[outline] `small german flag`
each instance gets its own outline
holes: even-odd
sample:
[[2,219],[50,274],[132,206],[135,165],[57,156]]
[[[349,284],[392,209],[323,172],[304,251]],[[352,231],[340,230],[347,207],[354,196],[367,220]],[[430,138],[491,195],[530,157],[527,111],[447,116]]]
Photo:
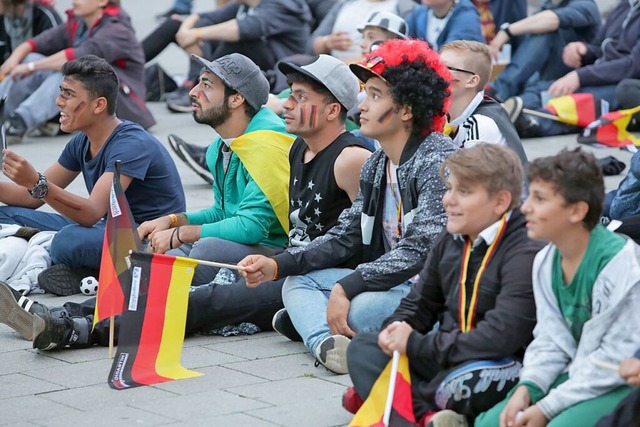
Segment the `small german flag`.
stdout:
[[131,256],[132,283],[127,311],[122,314],[121,319],[117,353],[109,375],[109,385],[116,390],[198,376],[202,374],[182,368],[180,361],[185,331],[189,289],[197,260],[160,254],[133,252]]
[[589,93],[575,93],[550,99],[544,109],[557,116],[559,122],[581,127],[585,127],[595,120],[604,112],[607,112],[605,107],[603,111],[603,101],[595,98],[593,94]]
[[416,421],[413,408],[409,362],[406,355],[401,355],[396,351],[393,356],[374,384],[369,395],[350,423],[348,427],[380,427],[384,426],[401,427],[416,427]]
[[640,146],[640,139],[629,132],[627,129],[633,115],[640,112],[640,106],[630,109],[614,111],[603,115],[598,119],[586,126],[578,137],[578,142],[585,144],[601,144],[613,147],[621,147],[631,145]]
[[110,196],[110,203],[106,221],[100,269],[99,281],[94,318],[94,326],[100,321],[121,313],[126,309],[125,300],[131,280],[130,272],[125,258],[129,255],[130,250],[142,250],[142,245],[135,227],[135,223],[123,189],[120,182],[120,175],[121,161],[116,161]]

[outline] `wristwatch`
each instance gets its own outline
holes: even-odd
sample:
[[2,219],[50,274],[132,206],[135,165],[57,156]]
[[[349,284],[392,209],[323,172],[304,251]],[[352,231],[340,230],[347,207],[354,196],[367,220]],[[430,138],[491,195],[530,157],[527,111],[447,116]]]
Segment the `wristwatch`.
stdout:
[[48,192],[48,184],[46,176],[38,171],[39,178],[37,182],[30,191],[28,189],[29,194],[34,198],[38,199],[42,199],[47,196]]
[[499,28],[500,31],[504,31],[510,39],[513,38],[513,35],[510,30],[510,23],[508,22],[504,22],[506,23],[501,24]]

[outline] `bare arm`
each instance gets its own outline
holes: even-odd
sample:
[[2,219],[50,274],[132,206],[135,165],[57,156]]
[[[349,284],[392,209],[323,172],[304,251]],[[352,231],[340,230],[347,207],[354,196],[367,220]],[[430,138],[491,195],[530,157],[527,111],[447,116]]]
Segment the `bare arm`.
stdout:
[[[68,170],[58,163],[51,166],[44,173],[47,178],[49,190],[47,195],[41,200],[33,199],[26,190],[30,190],[38,180],[38,173],[32,165],[23,158],[10,150],[5,150],[3,173],[15,184],[2,183],[0,201],[7,204],[26,207],[37,208],[45,202],[62,215],[84,226],[92,226],[104,216],[108,208],[111,184],[113,180],[113,173],[109,172],[104,173],[96,183],[89,198],[84,198],[71,193],[64,189],[78,176],[78,172]],[[124,191],[130,185],[132,178],[121,174],[121,183]]]
[[182,48],[186,48],[198,43],[202,40],[215,40],[231,42],[236,42],[240,40],[240,33],[238,23],[236,19],[233,19],[228,21],[208,26],[196,28],[190,27],[181,27],[176,35],[176,39]]
[[22,43],[17,47],[2,65],[0,68],[0,74],[5,75],[9,74],[16,66],[20,64],[27,55],[32,52],[32,46],[28,43]]
[[359,146],[351,146],[343,149],[339,156],[336,159],[334,166],[334,175],[339,188],[347,193],[353,203],[359,190],[359,178],[362,167],[364,163],[370,156],[371,152]]
[[[517,36],[529,34],[542,34],[556,31],[560,25],[560,20],[557,14],[550,10],[545,10],[529,16],[519,21],[510,24],[509,31],[513,36]],[[493,58],[497,59],[498,53],[504,44],[509,42],[509,37],[505,31],[499,31],[490,44]]]

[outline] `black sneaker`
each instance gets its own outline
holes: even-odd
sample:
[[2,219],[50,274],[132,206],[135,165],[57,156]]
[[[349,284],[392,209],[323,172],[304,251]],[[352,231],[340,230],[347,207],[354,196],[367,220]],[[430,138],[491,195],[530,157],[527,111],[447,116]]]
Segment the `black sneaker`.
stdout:
[[531,115],[524,112],[523,100],[519,97],[511,97],[501,104],[506,111],[517,132],[521,138],[532,138],[542,136],[541,127],[537,119]]
[[303,341],[301,337],[295,328],[286,309],[284,308],[276,312],[272,320],[272,326],[275,331],[292,341],[299,342]]
[[56,264],[42,271],[38,276],[38,283],[39,287],[46,291],[59,296],[67,296],[80,293],[80,286],[82,279],[88,276],[99,277],[99,271],[93,268],[81,267],[75,268],[62,264]]
[[192,170],[209,184],[213,184],[213,176],[206,163],[206,157],[207,147],[187,143],[182,139],[178,146],[178,149],[181,153],[184,161]]
[[182,153],[179,149],[178,146],[186,142],[175,134],[169,134],[167,138],[169,143],[170,147],[173,151],[178,157],[178,158],[184,162],[186,162],[186,161]]
[[34,332],[33,347],[42,350],[51,350],[70,346],[78,348],[84,348],[90,346],[91,324],[90,319],[82,317],[69,317],[66,313],[62,316],[56,316],[50,313],[46,313],[40,316],[36,316],[41,320],[43,325],[36,335]]
[[317,348],[315,356],[317,361],[315,365],[321,364],[326,368],[331,371],[338,374],[348,374],[347,357],[347,349],[350,343],[350,339],[348,337],[341,335],[333,335],[323,340]]
[[48,313],[47,307],[23,296],[21,293],[0,281],[0,323],[4,323],[20,334],[25,340],[32,340],[35,335],[34,331],[39,332],[43,326],[41,319],[33,314],[41,314]]
[[511,122],[515,124],[517,120],[520,116],[524,107],[522,98],[516,96],[506,99],[501,105],[507,112],[509,116]]
[[24,136],[27,131],[27,127],[22,117],[16,114],[9,118],[8,122],[5,124],[6,128],[6,140],[9,145],[22,143]]
[[178,113],[191,113],[193,110],[191,97],[189,96],[190,88],[184,86],[166,96],[167,98],[166,104],[168,109],[173,112]]

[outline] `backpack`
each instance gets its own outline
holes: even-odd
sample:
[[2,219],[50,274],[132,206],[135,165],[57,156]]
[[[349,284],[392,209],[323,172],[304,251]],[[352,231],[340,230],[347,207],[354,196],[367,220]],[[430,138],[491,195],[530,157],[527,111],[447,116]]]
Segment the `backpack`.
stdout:
[[163,101],[166,94],[177,89],[177,85],[173,78],[158,64],[156,63],[145,68],[145,76],[146,96],[145,100],[149,102],[154,102]]

